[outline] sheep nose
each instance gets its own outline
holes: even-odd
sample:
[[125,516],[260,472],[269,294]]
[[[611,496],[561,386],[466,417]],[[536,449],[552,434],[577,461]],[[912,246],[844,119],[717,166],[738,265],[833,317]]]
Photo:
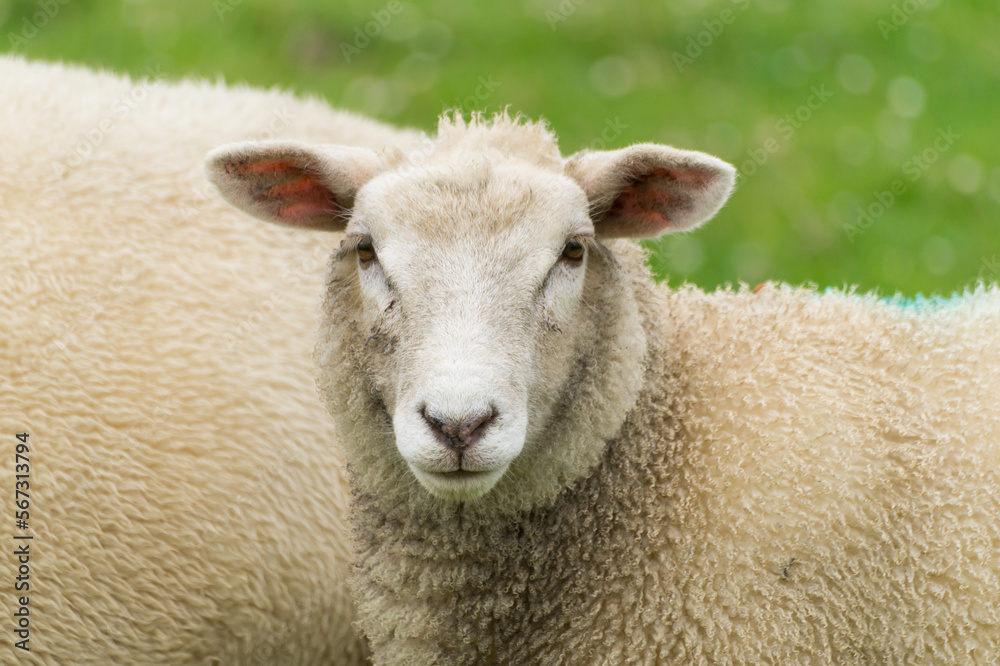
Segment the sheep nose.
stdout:
[[425,406],[421,412],[431,431],[440,441],[456,451],[461,452],[481,439],[488,427],[495,419],[495,411],[491,406],[481,411],[460,416],[434,414]]

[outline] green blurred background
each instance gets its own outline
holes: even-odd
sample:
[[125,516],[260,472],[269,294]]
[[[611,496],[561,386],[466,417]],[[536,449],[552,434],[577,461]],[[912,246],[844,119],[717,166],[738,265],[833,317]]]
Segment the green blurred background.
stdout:
[[983,278],[1000,279],[1000,1],[894,1],[691,0],[666,3],[583,0],[535,0],[487,4],[442,0],[421,3],[234,0],[0,0],[3,49],[36,58],[68,60],[140,75],[152,64],[169,78],[200,76],[319,95],[338,105],[395,123],[433,130],[436,117],[446,107],[495,110],[505,107],[551,121],[565,154],[584,148],[615,148],[642,141],[657,141],[714,153],[738,166],[742,177],[731,203],[704,230],[654,242],[653,268],[674,283],[687,280],[709,288],[726,283],[778,280],[827,286],[858,285],[887,294],[948,293]]

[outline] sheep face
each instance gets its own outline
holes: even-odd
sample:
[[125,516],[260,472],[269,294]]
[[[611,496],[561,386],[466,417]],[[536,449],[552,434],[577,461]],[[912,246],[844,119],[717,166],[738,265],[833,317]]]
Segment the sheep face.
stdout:
[[237,144],[209,155],[209,175],[230,202],[262,218],[287,225],[345,231],[345,240],[333,257],[317,356],[321,368],[320,387],[348,445],[356,482],[382,494],[389,486],[417,492],[408,478],[438,499],[466,502],[490,493],[500,503],[523,508],[552,497],[592,465],[631,407],[641,383],[645,336],[629,277],[618,258],[634,249],[613,237],[648,237],[697,225],[718,211],[733,185],[733,168],[706,155],[646,144],[615,152],[583,153],[563,161],[547,131],[498,121],[499,126],[454,127],[416,161],[393,152],[285,143]]
[[374,390],[390,415],[398,453],[421,484],[436,496],[456,500],[471,500],[491,490],[526,444],[541,435],[573,364],[575,320],[582,306],[589,248],[594,244],[594,227],[587,213],[589,205],[580,187],[563,175],[523,165],[491,165],[474,159],[463,164],[388,172],[373,179],[359,191],[336,269],[344,280],[355,281],[359,306],[352,315],[382,358],[372,358]]

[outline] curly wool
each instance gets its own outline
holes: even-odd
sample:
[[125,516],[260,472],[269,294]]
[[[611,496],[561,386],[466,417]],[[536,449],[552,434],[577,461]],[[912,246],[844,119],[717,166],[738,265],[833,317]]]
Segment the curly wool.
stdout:
[[[329,242],[252,222],[219,201],[203,175],[203,154],[222,142],[270,136],[373,146],[414,143],[417,137],[283,93],[226,88],[222,84],[133,81],[109,74],[1,57],[0,190],[0,457],[0,485],[14,495],[14,433],[29,432],[31,466],[30,654],[14,648],[10,628],[5,629],[0,662],[46,664],[363,664],[365,648],[349,627],[355,615],[346,588],[350,547],[345,518],[347,491],[332,424],[315,395],[309,343]],[[0,596],[3,615],[10,620],[17,600],[13,591]],[[3,547],[4,571],[16,570],[12,547]]]
[[[352,472],[357,568],[354,586],[363,628],[378,664],[994,663],[1000,656],[1000,344],[1000,290],[982,288],[934,308],[902,308],[869,296],[768,285],[761,289],[705,293],[692,287],[655,288],[635,252],[612,246],[630,272],[649,347],[639,399],[593,469],[549,503],[511,514],[488,502],[452,505],[435,502],[416,488],[375,487],[355,460]],[[598,397],[568,402],[564,424],[602,408]],[[352,435],[364,441],[363,422],[348,416],[361,399],[344,406],[331,398],[340,419],[357,424]],[[573,442],[555,433],[548,444],[557,449]]]

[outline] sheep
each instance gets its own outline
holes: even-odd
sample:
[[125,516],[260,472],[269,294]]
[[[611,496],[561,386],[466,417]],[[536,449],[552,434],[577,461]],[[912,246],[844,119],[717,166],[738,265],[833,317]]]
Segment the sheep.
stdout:
[[[28,588],[16,592],[6,584],[0,602],[5,619],[0,662],[42,664],[366,664],[366,648],[350,627],[355,618],[347,587],[350,553],[344,461],[337,435],[315,389],[309,340],[293,332],[314,329],[319,309],[309,292],[320,289],[329,245],[314,237],[259,225],[217,201],[201,167],[204,153],[220,142],[279,136],[379,147],[416,141],[418,136],[285,94],[194,82],[174,84],[0,57],[0,146],[0,377],[0,452],[5,524],[3,571],[10,576],[19,567],[11,534],[31,534]],[[15,434],[27,433],[30,465],[28,530],[14,527]],[[29,626],[25,653],[12,629],[19,596],[28,597]]]
[[709,155],[652,144],[562,157],[548,126],[501,114],[493,118],[444,116],[432,147],[414,154],[279,142],[221,146],[206,157],[210,177],[227,201],[256,216],[275,223],[346,233],[331,259],[316,354],[320,388],[347,450],[355,556],[354,594],[376,664],[997,663],[1000,644],[1000,290],[984,285],[944,303],[909,308],[868,295],[770,284],[704,292],[692,286],[656,287],[633,240],[692,229],[717,213],[734,185],[734,168]]

